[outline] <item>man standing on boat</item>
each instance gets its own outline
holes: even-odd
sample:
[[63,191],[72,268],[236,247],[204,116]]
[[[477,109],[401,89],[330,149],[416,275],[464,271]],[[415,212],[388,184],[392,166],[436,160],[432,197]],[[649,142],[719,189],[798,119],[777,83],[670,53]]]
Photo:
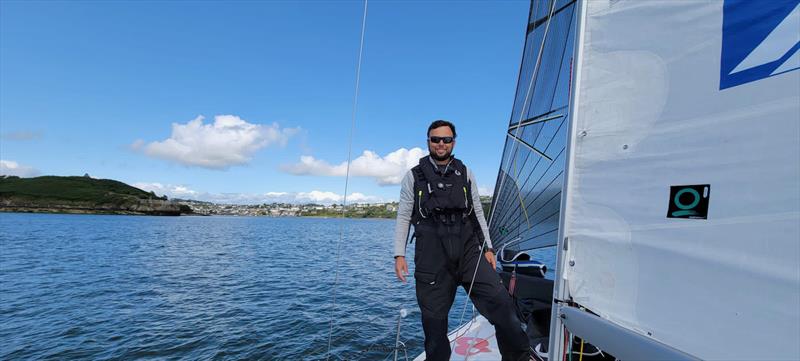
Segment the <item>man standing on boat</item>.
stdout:
[[449,360],[451,352],[447,331],[449,313],[458,285],[471,290],[470,297],[477,310],[495,326],[498,347],[504,361],[528,360],[529,354],[528,341],[514,310],[512,300],[495,270],[495,260],[474,177],[461,161],[452,156],[456,135],[455,125],[447,121],[437,119],[429,126],[427,136],[429,155],[420,159],[420,163],[408,172],[402,182],[395,234],[395,270],[398,278],[405,283],[408,267],[405,258],[405,247],[410,225],[414,225],[416,293],[422,316],[427,361]]

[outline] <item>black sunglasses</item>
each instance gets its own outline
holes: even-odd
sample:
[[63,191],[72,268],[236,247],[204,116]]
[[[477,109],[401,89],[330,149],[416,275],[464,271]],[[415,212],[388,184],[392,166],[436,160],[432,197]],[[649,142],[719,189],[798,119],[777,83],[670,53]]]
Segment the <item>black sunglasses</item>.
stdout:
[[455,137],[444,137],[432,136],[429,138],[430,142],[435,144],[441,142],[439,141],[443,141],[445,144],[449,144],[453,142],[454,138]]

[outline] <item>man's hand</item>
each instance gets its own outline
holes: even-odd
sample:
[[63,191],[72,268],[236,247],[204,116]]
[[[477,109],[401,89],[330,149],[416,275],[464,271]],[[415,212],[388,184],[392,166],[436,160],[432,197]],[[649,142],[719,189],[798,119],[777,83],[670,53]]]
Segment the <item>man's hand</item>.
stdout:
[[484,254],[488,262],[489,262],[493,269],[496,269],[496,261],[494,253],[492,251],[488,251],[484,253]]
[[409,273],[407,264],[404,256],[396,256],[395,259],[395,271],[398,279],[405,283],[406,281],[406,277]]

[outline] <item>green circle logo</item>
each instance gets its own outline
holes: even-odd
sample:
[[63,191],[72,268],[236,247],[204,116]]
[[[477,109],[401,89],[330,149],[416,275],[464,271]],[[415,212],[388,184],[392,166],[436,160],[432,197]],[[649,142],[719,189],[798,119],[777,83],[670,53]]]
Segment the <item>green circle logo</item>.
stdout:
[[[699,203],[701,198],[699,193],[695,190],[691,188],[684,188],[677,192],[674,198],[674,204],[679,208],[684,210],[688,210],[696,207]],[[694,198],[693,202],[688,205],[684,204],[680,201],[680,196],[685,193],[691,193]]]

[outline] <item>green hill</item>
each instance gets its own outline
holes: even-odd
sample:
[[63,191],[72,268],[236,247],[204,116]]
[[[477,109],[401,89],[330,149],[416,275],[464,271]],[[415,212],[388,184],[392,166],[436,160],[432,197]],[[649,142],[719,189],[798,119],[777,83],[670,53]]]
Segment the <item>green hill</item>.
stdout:
[[[160,215],[180,215],[182,208],[176,203],[168,201],[166,197],[158,197],[154,193],[145,191],[115,180],[73,176],[46,176],[30,178],[21,178],[12,176],[0,177],[0,211],[45,212],[88,213],[137,214]],[[191,210],[184,208],[184,214]]]

